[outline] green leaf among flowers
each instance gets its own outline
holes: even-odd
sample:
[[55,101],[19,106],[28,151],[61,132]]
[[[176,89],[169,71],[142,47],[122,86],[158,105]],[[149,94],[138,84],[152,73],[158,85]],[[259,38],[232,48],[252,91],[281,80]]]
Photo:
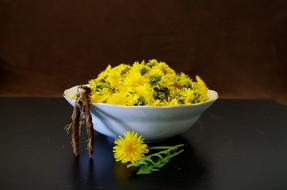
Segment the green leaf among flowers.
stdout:
[[137,173],[138,174],[149,174],[155,171],[159,171],[159,169],[163,167],[166,163],[168,163],[170,159],[178,155],[185,150],[181,149],[181,150],[178,149],[184,146],[183,144],[178,144],[180,145],[172,146],[158,146],[148,148],[151,150],[163,150],[161,151],[144,157],[140,160],[136,162],[131,163],[127,165],[128,169],[130,167],[140,167]]

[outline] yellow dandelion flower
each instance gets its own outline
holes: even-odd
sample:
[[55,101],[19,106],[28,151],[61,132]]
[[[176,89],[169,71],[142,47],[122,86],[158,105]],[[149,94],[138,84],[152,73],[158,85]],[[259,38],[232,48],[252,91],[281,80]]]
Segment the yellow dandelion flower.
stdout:
[[144,61],[140,62],[142,63],[137,62],[133,62],[135,63],[133,64],[131,69],[130,72],[140,73],[141,75],[145,75],[149,70],[150,68],[147,66],[146,66]]
[[140,97],[136,94],[129,94],[126,101],[126,105],[133,106],[131,105],[136,105],[137,104]]
[[155,66],[151,68],[147,74],[149,75],[147,76],[160,76],[164,75],[164,73],[162,69],[158,67]]
[[102,95],[97,93],[95,93],[91,95],[90,98],[92,102],[97,102],[95,103],[100,102],[98,103],[105,102],[107,98],[107,96],[106,95]]
[[179,88],[183,87],[187,84],[192,82],[192,81],[186,74],[182,73],[178,74],[175,78],[175,86],[179,87]]
[[138,86],[143,85],[147,83],[148,83],[148,78],[147,78],[143,76],[138,72],[129,72],[125,78],[124,83],[125,85],[130,86]]
[[183,89],[181,92],[181,97],[182,95],[184,104],[189,104],[193,101],[194,97],[194,90],[190,89]]
[[130,94],[135,92],[134,89],[134,87],[132,86],[127,85],[123,83],[121,85],[116,88],[116,90],[117,92],[124,93],[124,94],[129,93]]
[[169,102],[168,101],[168,105],[172,106],[177,105],[181,104],[180,103],[178,99],[175,98],[173,99]]
[[157,68],[158,67],[163,71],[165,75],[175,75],[176,74],[174,70],[169,67],[165,62],[160,62],[157,64]]
[[111,104],[127,105],[126,104],[127,95],[123,93],[114,93],[112,94],[107,98],[106,103]]
[[148,146],[142,141],[144,140],[142,136],[138,135],[136,132],[132,131],[127,131],[124,135],[115,140],[115,146],[113,147],[114,157],[116,161],[119,161],[123,163],[131,162],[135,162],[143,158],[145,153],[148,153]]
[[175,77],[175,73],[174,75],[172,74],[167,74],[169,75],[164,75],[162,76],[160,81],[159,82],[159,83],[161,86],[170,87],[173,85],[173,78]]
[[158,61],[155,59],[151,59],[151,61],[150,59],[148,63],[145,64],[150,67],[154,66],[158,64]]
[[97,80],[96,78],[96,82],[97,82],[105,78],[106,78],[106,77],[110,72],[112,68],[111,65],[108,65],[106,69],[98,75]]
[[90,80],[89,79],[88,83],[90,87],[92,90],[96,89],[97,84],[96,80],[92,80],[94,79]]
[[138,97],[142,100],[140,101],[144,101],[139,104],[140,105],[146,105],[150,104],[153,100],[153,89],[150,84],[145,84],[137,87],[135,87],[134,91],[137,96],[138,94]]
[[106,102],[106,103],[110,104],[123,105],[129,106],[133,105],[137,105],[136,104],[139,98],[140,97],[135,94],[132,94],[128,92],[116,92],[118,93],[114,93],[107,97]]
[[113,93],[107,88],[102,88],[101,91],[96,92],[92,93],[90,97],[92,102],[103,103],[101,102],[106,102],[106,99]]
[[204,81],[197,75],[196,78],[197,84],[198,82],[198,87],[200,91],[202,94],[206,94],[208,90],[208,89]]
[[77,98],[77,94],[72,94],[70,97],[71,99],[76,100]]
[[161,106],[165,105],[163,101],[156,99],[157,100],[154,100],[148,105],[153,106]]
[[112,87],[114,88],[118,86],[121,80],[121,74],[118,72],[112,72],[114,73],[110,73],[107,77],[107,83],[108,81],[111,86]]

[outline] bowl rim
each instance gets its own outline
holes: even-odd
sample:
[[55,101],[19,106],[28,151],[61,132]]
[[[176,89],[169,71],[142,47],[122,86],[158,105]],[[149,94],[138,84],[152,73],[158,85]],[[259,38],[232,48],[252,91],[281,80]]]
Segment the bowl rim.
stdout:
[[[208,95],[209,99],[207,101],[193,104],[187,104],[167,106],[138,106],[132,105],[134,106],[119,105],[115,104],[99,103],[92,102],[91,104],[95,106],[100,106],[113,107],[129,109],[135,109],[133,108],[142,109],[151,109],[149,108],[158,109],[176,108],[193,107],[205,104],[216,101],[219,97],[218,92],[214,90],[208,89]],[[70,101],[75,102],[70,96],[68,96],[67,92],[81,85],[77,85],[75,86],[74,86],[64,90],[63,95],[65,99],[69,99]],[[88,84],[87,84],[83,86],[88,86]]]

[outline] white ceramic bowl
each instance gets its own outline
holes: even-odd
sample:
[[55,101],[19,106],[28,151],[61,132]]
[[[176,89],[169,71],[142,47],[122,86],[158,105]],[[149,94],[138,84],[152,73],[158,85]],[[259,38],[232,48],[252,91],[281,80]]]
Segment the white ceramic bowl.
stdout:
[[[127,130],[132,130],[137,132],[143,136],[145,140],[151,141],[155,140],[159,140],[174,136],[182,133],[189,129],[199,118],[204,111],[213,104],[218,97],[217,91],[209,90],[208,93],[209,100],[205,102],[196,104],[189,105],[167,106],[125,106],[100,103],[91,103],[91,112],[94,129],[98,132],[107,136],[114,138],[124,134]],[[76,86],[64,91],[64,97],[73,107],[75,103],[75,100],[69,98],[77,92],[77,86]]]

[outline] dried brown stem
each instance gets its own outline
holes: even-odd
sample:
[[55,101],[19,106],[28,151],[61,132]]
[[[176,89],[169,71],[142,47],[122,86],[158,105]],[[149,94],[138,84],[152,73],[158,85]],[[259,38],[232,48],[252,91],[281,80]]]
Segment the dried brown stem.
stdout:
[[90,114],[86,119],[86,129],[88,137],[87,148],[90,156],[90,158],[93,152],[94,140],[94,133],[92,121],[91,116]]
[[80,122],[80,114],[81,116],[80,110],[77,104],[76,106],[75,104],[72,115],[71,131],[71,142],[73,150],[73,153],[75,157],[79,157],[80,153],[79,141],[80,129],[79,120]]
[[88,138],[87,143],[87,147],[90,157],[92,156],[94,143],[94,133],[92,119],[90,112],[90,101],[89,97],[91,92],[90,88],[86,87],[82,87],[79,91],[83,91],[83,93],[81,93],[82,105],[82,118],[86,126],[86,129]]

